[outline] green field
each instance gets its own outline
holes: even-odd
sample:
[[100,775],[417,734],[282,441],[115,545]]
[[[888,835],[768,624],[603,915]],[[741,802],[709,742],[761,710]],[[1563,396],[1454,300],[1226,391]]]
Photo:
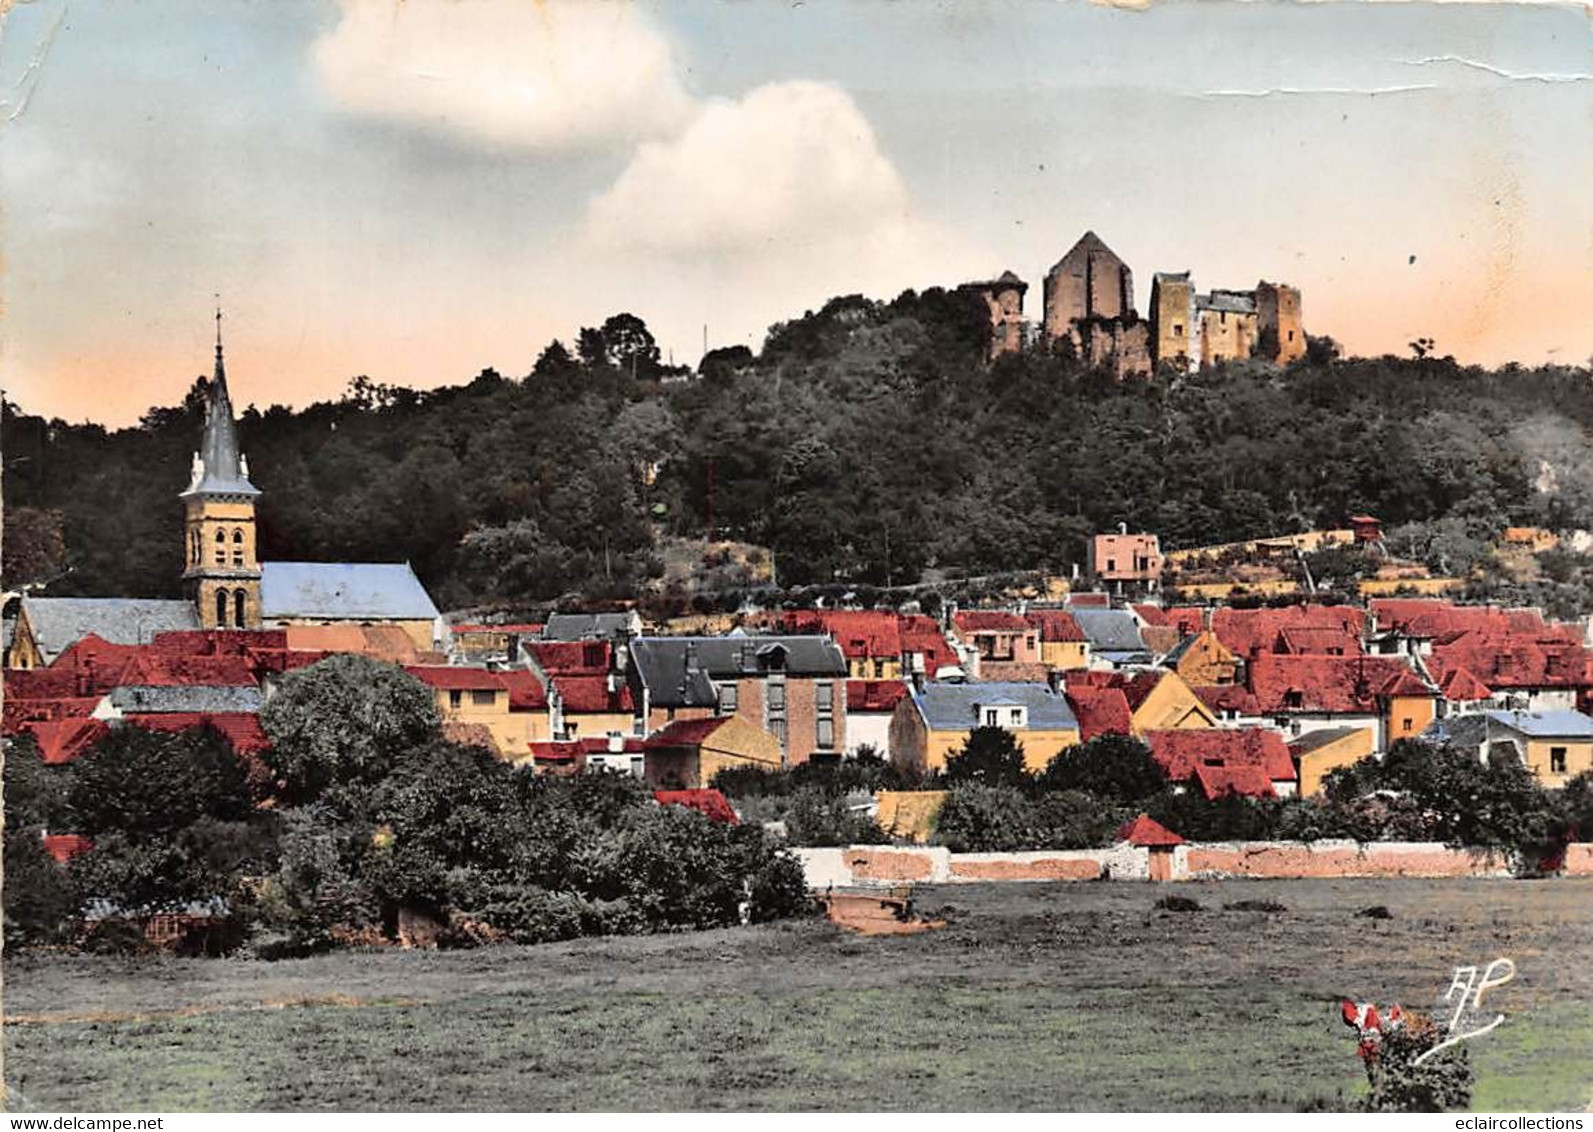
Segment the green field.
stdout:
[[[1178,885],[1206,910],[1177,915],[1152,910],[1161,889],[1129,884],[983,886],[920,890],[922,906],[947,910],[947,930],[911,937],[859,938],[817,921],[696,934],[451,953],[347,953],[294,962],[141,960],[39,955],[7,967],[7,1071],[20,1108],[77,1110],[186,1109],[1288,1109],[1349,1103],[1363,1087],[1352,1035],[1337,1015],[1343,995],[1428,1009],[1448,985],[1453,965],[1512,956],[1521,974],[1494,999],[1509,1021],[1469,1047],[1478,1072],[1475,1107],[1487,1110],[1585,1109],[1593,1098],[1593,881],[1297,881]],[[1224,902],[1276,899],[1289,910],[1277,915],[1222,910]],[[1355,910],[1381,903],[1392,920],[1357,919]]]

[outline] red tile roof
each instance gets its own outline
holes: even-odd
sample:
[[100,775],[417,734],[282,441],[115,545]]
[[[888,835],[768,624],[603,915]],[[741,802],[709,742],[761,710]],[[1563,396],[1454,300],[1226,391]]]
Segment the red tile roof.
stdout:
[[1409,668],[1401,658],[1377,656],[1291,656],[1263,653],[1252,658],[1246,665],[1247,691],[1253,695],[1253,706],[1262,714],[1304,711],[1343,714],[1371,714],[1380,712],[1379,693],[1396,677]]
[[610,643],[606,640],[565,642],[536,642],[528,645],[529,651],[542,670],[551,676],[574,675],[604,675],[612,668],[612,652]]
[[1193,635],[1206,629],[1207,608],[1200,606],[1180,606],[1163,609],[1163,616],[1166,624],[1179,630],[1182,635]]
[[1122,693],[1131,711],[1136,711],[1170,672],[1166,670],[1153,669],[1130,672],[1090,670],[1066,673],[1066,685],[1069,692],[1084,688],[1107,689],[1117,689]]
[[887,713],[893,711],[895,707],[908,693],[908,685],[902,681],[880,681],[848,680],[846,686],[847,713]]
[[511,712],[530,712],[544,710],[548,704],[546,689],[539,677],[529,670],[516,669],[502,671],[497,674],[509,691],[509,703]]
[[1039,630],[1041,642],[1082,643],[1088,639],[1071,614],[1061,610],[1039,610],[1027,612],[1024,618],[1027,624]]
[[405,671],[434,689],[461,690],[505,690],[505,684],[499,674],[484,669],[459,666],[406,666]]
[[960,665],[958,655],[938,623],[932,618],[922,615],[904,615],[901,619],[901,629],[904,651],[908,654],[922,656],[924,661],[924,674],[929,679],[934,679],[941,668]]
[[621,748],[618,752],[611,749],[611,740],[606,737],[588,737],[570,741],[532,742],[528,747],[537,762],[561,763],[578,762],[584,763],[586,756],[608,754],[642,754],[645,749],[644,740],[633,737],[627,737],[621,740]]
[[1065,695],[1078,721],[1081,741],[1087,742],[1104,734],[1129,734],[1131,727],[1131,710],[1122,690],[1114,687],[1096,687],[1085,684],[1076,685],[1069,681]]
[[75,834],[45,834],[42,840],[46,851],[57,863],[64,863],[75,857],[92,850],[94,843],[89,837]]
[[49,765],[61,765],[75,760],[109,731],[107,725],[95,718],[74,717],[54,721],[25,723],[21,729],[32,734],[38,746],[43,762]]
[[1447,670],[1439,683],[1440,690],[1446,700],[1453,702],[1469,702],[1486,700],[1492,696],[1493,692],[1463,665]]
[[687,720],[676,720],[646,739],[644,745],[648,750],[697,746],[704,742],[734,717],[726,716]]
[[549,678],[566,714],[607,714],[628,713],[635,710],[632,696],[627,684],[619,683],[614,691],[609,691],[609,677],[605,675],[570,675],[554,674]]
[[1145,625],[1159,627],[1168,626],[1170,622],[1164,610],[1159,606],[1146,603],[1138,603],[1131,607]]
[[1173,782],[1187,781],[1203,768],[1251,768],[1269,781],[1295,782],[1297,776],[1293,761],[1283,737],[1277,732],[1262,728],[1198,729],[1149,732],[1145,738],[1153,756]]
[[1212,800],[1229,795],[1237,795],[1249,797],[1273,797],[1276,792],[1270,779],[1262,768],[1249,766],[1213,767],[1203,765],[1196,768],[1192,777],[1207,798]]
[[1277,609],[1242,610],[1226,607],[1218,609],[1212,615],[1211,626],[1218,639],[1239,657],[1248,657],[1271,652],[1319,654],[1338,650],[1344,655],[1363,652],[1361,641],[1365,619],[1363,611],[1354,607],[1298,605]]
[[1380,695],[1387,697],[1422,698],[1431,698],[1435,693],[1416,672],[1410,669],[1405,669],[1388,679],[1380,690]]
[[904,651],[901,616],[892,611],[789,611],[780,618],[779,628],[786,633],[800,634],[831,635],[848,659],[870,659],[899,658]]
[[1083,608],[1111,608],[1111,598],[1109,594],[1096,592],[1078,592],[1069,594],[1066,598],[1066,605]]
[[1184,843],[1184,839],[1142,812],[1136,817],[1119,828],[1115,836],[1115,841],[1126,841],[1138,847],[1165,847],[1176,846]]
[[146,730],[164,733],[176,733],[208,725],[220,732],[240,755],[253,755],[267,748],[269,741],[256,715],[241,713],[220,713],[211,715],[195,713],[168,713],[156,715],[127,715],[127,723]]
[[991,632],[1020,633],[1029,631],[1030,625],[1024,618],[1015,613],[1004,611],[971,610],[955,613],[953,620],[955,626],[960,633],[971,634]]
[[679,805],[702,813],[713,821],[724,824],[738,824],[739,820],[732,806],[720,791],[713,789],[693,789],[687,790],[655,791],[654,798],[660,805]]

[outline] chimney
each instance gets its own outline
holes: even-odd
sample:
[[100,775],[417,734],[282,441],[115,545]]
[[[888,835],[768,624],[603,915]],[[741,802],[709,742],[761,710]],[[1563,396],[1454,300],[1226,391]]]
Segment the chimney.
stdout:
[[699,671],[697,645],[694,640],[686,640],[684,647],[684,668],[688,676],[693,675]]
[[1119,522],[1118,529],[1120,535],[1126,536],[1128,532],[1128,524],[1125,522]]
[[625,745],[625,740],[623,735],[612,733],[607,736],[607,749],[609,753],[623,753]]

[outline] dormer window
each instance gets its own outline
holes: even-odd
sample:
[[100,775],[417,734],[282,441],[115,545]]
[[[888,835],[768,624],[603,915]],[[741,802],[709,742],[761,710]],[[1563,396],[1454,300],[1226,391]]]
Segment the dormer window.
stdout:
[[1296,689],[1290,689],[1284,693],[1283,700],[1284,706],[1290,708],[1299,708],[1303,707],[1303,692]]

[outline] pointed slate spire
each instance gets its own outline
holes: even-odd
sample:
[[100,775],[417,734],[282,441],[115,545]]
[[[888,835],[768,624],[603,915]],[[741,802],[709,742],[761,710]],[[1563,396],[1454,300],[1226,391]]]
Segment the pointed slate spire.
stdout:
[[260,494],[248,479],[247,464],[240,451],[226,379],[221,334],[221,310],[217,307],[217,334],[213,380],[209,395],[205,429],[200,452],[195,455],[191,483],[184,495],[208,494],[253,496]]

